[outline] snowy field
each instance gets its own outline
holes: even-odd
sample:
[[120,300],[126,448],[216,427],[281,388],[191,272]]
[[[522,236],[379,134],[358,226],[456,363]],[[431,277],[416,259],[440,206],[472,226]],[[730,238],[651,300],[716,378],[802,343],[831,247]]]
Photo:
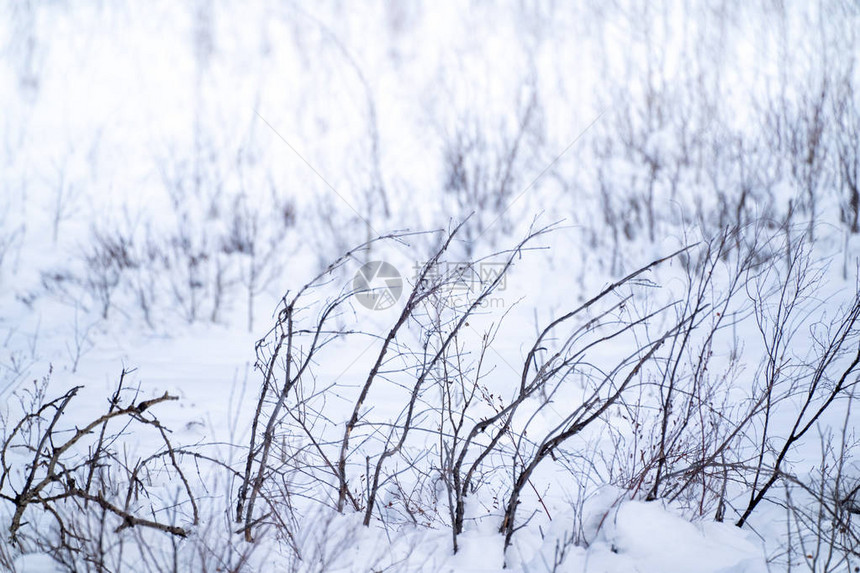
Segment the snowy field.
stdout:
[[459,571],[705,573],[860,571],[860,423],[855,387],[860,379],[860,48],[860,6],[851,0],[787,3],[773,0],[435,1],[3,0],[0,11],[0,571],[25,572]]

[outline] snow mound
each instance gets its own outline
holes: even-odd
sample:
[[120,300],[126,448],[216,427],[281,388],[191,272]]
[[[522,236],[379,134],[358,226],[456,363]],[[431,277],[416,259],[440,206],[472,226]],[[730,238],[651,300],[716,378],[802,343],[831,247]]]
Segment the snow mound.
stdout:
[[767,569],[762,548],[749,538],[749,533],[727,523],[709,522],[691,523],[655,502],[627,501],[609,511],[596,538],[584,555],[583,570],[591,572],[620,573],[637,572],[684,573],[765,573]]

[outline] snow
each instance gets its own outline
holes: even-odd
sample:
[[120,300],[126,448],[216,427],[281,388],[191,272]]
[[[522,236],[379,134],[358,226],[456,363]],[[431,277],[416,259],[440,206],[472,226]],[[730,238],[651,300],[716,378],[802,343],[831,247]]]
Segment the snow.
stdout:
[[[851,83],[860,15],[807,8],[624,1],[615,4],[523,2],[499,6],[472,2],[299,2],[218,0],[87,3],[37,0],[0,6],[0,420],[6,433],[43,379],[51,399],[83,384],[61,427],[68,433],[104,412],[123,368],[131,370],[126,388],[143,400],[167,393],[179,397],[156,411],[174,441],[242,469],[261,383],[256,343],[272,326],[280,304],[337,257],[379,232],[428,232],[380,242],[350,258],[305,299],[304,322],[319,316],[325,302],[347,291],[363,262],[383,260],[400,270],[406,294],[445,232],[477,211],[452,244],[444,263],[454,265],[512,248],[533,225],[559,224],[514,257],[505,285],[471,317],[457,340],[471,369],[485,332],[495,333],[469,415],[473,421],[493,415],[516,395],[523,360],[541,328],[639,266],[737,224],[778,252],[786,235],[805,233],[804,193],[787,157],[771,158],[761,113],[777,92],[792,111],[827,78]],[[521,499],[511,547],[499,532],[518,455],[526,455],[593,391],[593,382],[644,338],[663,332],[675,316],[668,311],[582,356],[568,384],[525,400],[501,449],[488,458],[466,503],[466,520],[454,554],[440,435],[452,425],[434,410],[442,392],[422,393],[407,456],[385,465],[379,508],[366,528],[358,511],[334,512],[333,478],[294,426],[278,432],[312,467],[284,487],[299,489],[289,527],[296,539],[261,532],[247,568],[307,571],[517,571],[762,573],[804,560],[788,541],[780,488],[743,529],[733,526],[749,495],[740,477],[728,478],[726,521],[714,522],[713,498],[644,501],[659,416],[661,365],[651,365],[631,389],[630,408],[615,408],[535,470]],[[315,357],[301,384],[323,452],[334,456],[361,386],[404,302],[377,312],[349,300],[328,326],[340,332]],[[853,298],[860,244],[840,219],[845,202],[833,163],[825,166],[811,273],[821,273],[796,321],[786,365],[799,370],[813,359],[824,323]],[[350,486],[359,496],[412,387],[434,315],[430,312],[405,327],[360,413],[347,468]],[[727,309],[741,314],[717,333],[705,381],[721,392],[692,426],[721,437],[760,390],[762,345],[748,290]],[[193,527],[179,502],[176,517],[192,531],[181,552],[188,568],[202,546],[222,568],[248,547],[231,518],[238,486],[236,475],[186,460],[201,496],[202,523]],[[677,257],[590,311],[597,315],[628,295],[636,297],[603,317],[603,328],[637,319],[685,295],[688,261]],[[838,402],[788,457],[786,471],[807,482],[835,465],[824,439],[848,447],[856,430],[846,402]],[[0,500],[0,565],[33,572],[63,570],[60,562],[30,544],[22,549],[6,539],[10,500]],[[121,268],[108,305],[98,296],[97,234],[124,240],[133,262]],[[268,263],[256,290],[247,284],[257,260],[244,244],[241,213],[252,213]],[[803,395],[778,402],[769,421],[773,446],[780,447]],[[759,420],[737,441],[738,459],[752,460],[765,430]],[[122,431],[118,445],[131,460],[154,445],[135,430]],[[166,538],[125,530],[108,538],[168,551]],[[451,172],[444,157],[461,153],[467,176],[462,188],[445,188]],[[731,273],[734,250],[718,266],[707,296],[719,297]],[[518,142],[506,196],[494,206],[514,139]],[[765,275],[750,274],[771,289],[786,276],[782,259]],[[155,475],[153,501],[164,502],[178,486]],[[35,538],[50,539],[57,532],[31,508]],[[538,353],[541,361],[564,343],[565,332],[552,332]],[[469,304],[472,294],[457,294],[432,311]],[[741,183],[750,186],[744,209],[730,203]],[[596,341],[600,331],[583,328],[575,342]],[[27,458],[18,451],[13,474],[25,473]],[[536,104],[528,126],[519,125],[530,101]],[[848,126],[829,123],[825,140]]]
[[691,523],[660,507],[658,503],[630,501],[622,504],[607,518],[605,527],[592,545],[595,560],[606,565],[597,566],[612,572],[637,571],[661,571],[667,573],[759,573],[768,570],[758,544],[751,540],[748,534],[727,523],[713,523],[697,524]]

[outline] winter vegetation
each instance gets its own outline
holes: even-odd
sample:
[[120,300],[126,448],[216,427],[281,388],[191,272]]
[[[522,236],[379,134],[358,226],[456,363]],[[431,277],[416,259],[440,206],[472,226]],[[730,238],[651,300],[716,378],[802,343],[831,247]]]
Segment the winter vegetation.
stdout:
[[0,6],[0,530],[0,570],[15,572],[441,572],[446,571],[740,573],[860,571],[860,141],[860,5],[850,0],[678,0],[459,2],[228,0],[76,2],[64,0],[9,0]]

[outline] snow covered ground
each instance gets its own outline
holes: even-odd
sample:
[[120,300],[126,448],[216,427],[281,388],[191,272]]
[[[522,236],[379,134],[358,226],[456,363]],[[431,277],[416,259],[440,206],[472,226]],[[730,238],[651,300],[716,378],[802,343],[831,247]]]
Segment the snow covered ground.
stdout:
[[[860,8],[839,0],[792,6],[764,1],[474,2],[116,1],[10,0],[0,6],[0,385],[3,442],[0,485],[0,569],[17,571],[491,571],[674,572],[855,571],[860,551],[854,386],[857,382],[860,129],[857,61]],[[383,260],[399,274],[376,276]]]

